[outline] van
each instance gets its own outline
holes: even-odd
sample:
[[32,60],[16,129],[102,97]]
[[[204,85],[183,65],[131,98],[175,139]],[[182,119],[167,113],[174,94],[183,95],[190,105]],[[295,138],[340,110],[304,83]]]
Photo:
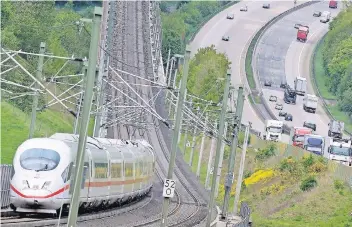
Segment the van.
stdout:
[[320,21],[320,22],[325,23],[329,22],[330,20],[331,13],[328,11],[324,11],[322,14]]

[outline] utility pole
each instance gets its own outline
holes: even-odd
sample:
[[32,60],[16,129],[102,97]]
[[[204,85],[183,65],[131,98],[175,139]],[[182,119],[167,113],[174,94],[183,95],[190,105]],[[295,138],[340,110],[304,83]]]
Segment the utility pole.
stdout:
[[168,77],[168,73],[169,63],[170,59],[171,49],[169,49],[168,54],[167,63],[165,72],[166,74],[166,80]]
[[[36,117],[36,113],[38,105],[39,94],[38,90],[36,90],[34,95],[33,98],[32,108],[31,121],[29,133],[29,137],[30,139],[33,138],[35,130]],[[36,78],[40,81],[42,80],[42,74],[44,58],[43,54],[45,53],[45,47],[46,45],[43,41],[42,43],[41,41],[40,46],[39,54],[41,54],[39,57],[36,74]],[[38,83],[35,82],[34,87],[35,89],[39,89]]]
[[247,125],[245,131],[245,135],[242,152],[240,165],[238,177],[236,189],[235,199],[234,204],[234,214],[237,215],[237,210],[239,199],[242,183],[243,174],[245,161],[245,157],[247,148],[249,133],[249,131],[250,125]]
[[[218,190],[220,182],[220,180],[222,169],[222,165],[224,153],[225,147],[225,141],[220,141],[221,145],[220,156],[218,169],[218,173],[216,177],[216,183],[215,194],[215,198],[219,197],[218,196]],[[223,135],[224,139],[226,137],[228,125],[226,121]]]
[[238,134],[240,129],[243,110],[244,103],[243,88],[244,87],[240,86],[238,92],[238,93],[234,123],[233,139],[232,141],[230,154],[228,167],[228,171],[227,176],[225,180],[225,192],[223,205],[221,217],[222,219],[226,219],[231,189],[233,185],[234,173],[234,169],[236,157],[236,151],[238,144]]
[[206,130],[208,118],[208,114],[206,114],[205,121],[205,126],[203,130],[203,134],[201,142],[200,152],[198,162],[196,174],[197,178],[201,177],[200,176],[200,172],[201,162],[204,150],[204,146],[206,134]]
[[92,23],[92,27],[90,47],[89,54],[87,76],[87,80],[85,89],[82,116],[80,127],[78,147],[75,165],[76,167],[74,177],[74,185],[69,213],[68,222],[68,227],[75,227],[77,219],[80,202],[79,203],[82,182],[83,170],[84,159],[86,147],[86,143],[88,127],[89,120],[93,95],[93,90],[96,72],[96,68],[98,47],[98,43],[100,31],[100,24],[102,13],[102,7],[94,7],[94,17]]
[[223,135],[225,123],[224,121],[225,115],[227,111],[228,100],[231,74],[230,70],[227,70],[227,75],[224,92],[222,103],[222,107],[220,115],[220,123],[219,127],[216,151],[216,155],[214,165],[214,170],[212,180],[212,184],[210,198],[207,218],[206,227],[210,227],[210,226],[212,219],[212,211],[214,207],[215,201],[215,195],[216,179],[218,172],[218,168],[220,159],[220,155],[221,143]]
[[[196,143],[196,138],[197,128],[197,124],[195,121],[194,126],[193,136],[192,140],[191,151],[189,163],[190,167],[192,168],[194,152],[195,147]],[[198,106],[197,112],[199,115],[199,110],[200,110]]]
[[[214,136],[212,139],[209,158],[208,162],[207,171],[207,172],[205,184],[205,187],[208,191],[209,186],[209,182],[210,174],[212,167],[212,162],[213,164],[212,160],[214,155],[215,147],[217,142]],[[217,121],[215,121],[215,129],[217,129]]]
[[[174,168],[177,149],[178,143],[178,138],[179,134],[178,133],[180,130],[181,116],[183,107],[186,88],[188,76],[189,62],[190,55],[191,49],[189,45],[187,45],[186,48],[186,52],[184,58],[185,60],[184,65],[184,69],[180,90],[179,95],[179,99],[177,105],[175,124],[175,128],[173,133],[172,146],[169,163],[167,178],[172,180],[173,176],[173,170]],[[162,214],[162,218],[161,227],[165,227],[167,224],[167,217],[170,199],[171,198],[165,197],[164,198],[163,203]]]
[[[102,55],[101,56],[101,60],[99,66],[99,71],[97,81],[97,86],[99,91],[97,95],[97,109],[100,109],[100,115],[98,112],[95,118],[94,131],[94,137],[100,137],[100,134],[102,122],[102,117],[104,110],[104,108],[100,108],[103,106],[104,98],[103,88],[104,88],[103,74],[108,73],[105,70],[104,63],[106,59],[106,64],[109,65],[109,58],[107,54],[104,50],[101,50]],[[115,8],[115,1],[110,1],[109,14],[108,24],[107,39],[107,51],[111,50],[112,41],[113,21]]]
[[[171,108],[173,104],[173,97],[171,94],[170,98],[169,109],[169,116],[171,116]],[[176,67],[174,75],[174,80],[172,86],[174,90],[176,89],[175,82],[176,77],[177,75],[177,71],[178,71],[177,67]]]
[[87,67],[87,61],[83,61],[83,83],[81,84],[85,85],[81,87],[81,93],[79,99],[77,110],[76,118],[74,124],[74,134],[78,134],[77,130],[80,124],[79,123],[81,112],[81,108],[83,100],[84,94],[84,88],[82,88],[86,85]]

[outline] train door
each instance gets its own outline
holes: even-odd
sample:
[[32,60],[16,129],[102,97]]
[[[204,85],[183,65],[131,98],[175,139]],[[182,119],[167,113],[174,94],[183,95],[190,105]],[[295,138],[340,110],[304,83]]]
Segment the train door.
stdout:
[[105,150],[107,158],[107,179],[108,177],[107,182],[108,180],[107,188],[106,197],[108,198],[106,198],[108,201],[111,194],[111,161],[110,152],[109,154],[108,150]]

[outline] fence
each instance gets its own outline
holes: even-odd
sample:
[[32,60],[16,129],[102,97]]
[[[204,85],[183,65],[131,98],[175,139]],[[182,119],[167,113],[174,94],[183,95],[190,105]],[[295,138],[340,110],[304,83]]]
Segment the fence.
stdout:
[[1,207],[2,209],[7,208],[10,204],[10,181],[12,174],[12,165],[2,165],[0,166],[1,180]]

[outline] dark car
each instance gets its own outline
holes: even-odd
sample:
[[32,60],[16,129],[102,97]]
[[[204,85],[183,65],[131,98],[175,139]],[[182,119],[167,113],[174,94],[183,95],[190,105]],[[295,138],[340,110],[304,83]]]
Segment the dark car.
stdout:
[[265,86],[271,87],[272,83],[271,85],[271,81],[266,80],[264,83],[264,87]]
[[232,19],[230,20],[234,19],[234,14],[228,14],[227,17],[227,19]]
[[270,4],[266,3],[267,4],[263,4],[263,8],[268,9],[270,8]]
[[314,131],[316,131],[316,124],[311,122],[307,122],[305,121],[303,125],[303,127],[309,128],[313,130]]
[[229,41],[229,36],[224,36],[223,35],[222,40],[227,41]]
[[280,117],[284,117],[288,114],[286,112],[280,111],[279,114]]
[[299,29],[299,27],[302,27],[304,25],[297,23],[294,25],[294,28]]
[[282,83],[280,84],[280,88],[286,89],[285,88],[287,87],[287,83]]
[[293,120],[293,116],[290,114],[286,114],[285,119],[287,121],[292,121]]
[[315,11],[313,14],[314,17],[320,17],[322,13],[319,11]]

